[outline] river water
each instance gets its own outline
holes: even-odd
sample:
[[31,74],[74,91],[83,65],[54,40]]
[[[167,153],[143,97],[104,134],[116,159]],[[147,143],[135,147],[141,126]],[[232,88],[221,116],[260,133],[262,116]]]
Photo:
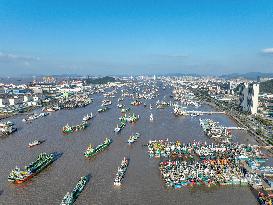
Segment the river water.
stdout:
[[[81,176],[91,174],[91,179],[74,204],[81,205],[90,204],[94,205],[105,204],[178,204],[193,205],[197,204],[210,205],[227,204],[242,205],[257,204],[255,197],[248,187],[241,187],[235,186],[211,188],[183,188],[179,190],[167,189],[161,179],[158,167],[158,159],[150,159],[147,154],[147,149],[144,145],[151,139],[159,139],[180,140],[184,142],[190,142],[194,140],[210,141],[204,135],[199,124],[199,117],[174,117],[171,108],[163,109],[151,109],[141,106],[132,108],[135,113],[140,115],[141,119],[133,125],[128,124],[118,135],[113,132],[114,128],[118,122],[120,111],[116,106],[117,98],[112,99],[113,103],[109,111],[98,114],[97,111],[102,99],[102,95],[95,95],[93,103],[86,107],[72,110],[63,110],[53,113],[46,117],[35,120],[30,124],[22,123],[22,115],[12,118],[18,128],[17,132],[7,137],[0,137],[0,204],[13,204],[32,205],[46,204],[50,205],[59,204],[65,194],[73,189]],[[63,153],[61,157],[48,167],[29,181],[18,186],[7,181],[8,174],[16,165],[23,167],[36,159],[40,152],[50,153],[55,152]],[[83,116],[91,112],[97,115],[90,122],[89,127],[83,131],[65,136],[61,134],[61,127],[67,123],[76,124],[81,122]],[[84,158],[83,153],[91,142],[94,145],[101,144],[106,137],[112,138],[113,142],[108,149],[99,154],[94,158],[89,160]],[[121,187],[117,188],[113,186],[113,180],[123,156],[130,157],[130,163]],[[244,143],[251,143],[258,144],[244,131],[234,131],[235,140]],[[204,118],[208,117],[218,121],[222,124],[228,126],[235,126],[234,122],[225,115],[217,114],[218,115],[202,116]],[[141,134],[139,140],[129,147],[127,143],[128,136],[137,132]],[[31,149],[27,147],[28,143],[36,139],[47,139],[44,143]],[[152,112],[154,116],[154,122],[149,122],[149,116]],[[207,106],[201,106],[199,110],[212,110]],[[124,103],[129,106],[130,100],[126,99]]]

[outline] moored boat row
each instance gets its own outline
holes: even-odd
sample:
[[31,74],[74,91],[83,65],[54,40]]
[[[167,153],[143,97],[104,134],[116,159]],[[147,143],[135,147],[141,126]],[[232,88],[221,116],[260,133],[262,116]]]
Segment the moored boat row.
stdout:
[[72,205],[76,200],[85,187],[89,180],[89,176],[84,176],[80,178],[80,179],[72,191],[73,192],[67,192],[67,193],[64,197],[60,205]]
[[114,185],[116,186],[120,186],[121,184],[121,182],[124,177],[128,167],[129,163],[129,159],[124,157],[123,161],[122,159],[121,165],[118,168],[118,170],[116,174],[116,176],[114,180]]

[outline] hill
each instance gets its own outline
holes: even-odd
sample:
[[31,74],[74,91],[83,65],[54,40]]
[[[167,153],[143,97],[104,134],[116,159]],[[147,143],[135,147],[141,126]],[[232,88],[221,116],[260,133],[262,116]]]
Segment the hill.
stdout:
[[253,72],[250,72],[242,74],[236,73],[235,73],[219,76],[226,79],[241,78],[243,78],[251,80],[257,80],[259,76],[260,77],[273,77],[273,73],[269,73]]
[[269,81],[261,82],[260,85],[260,93],[272,93],[273,95],[273,80],[267,80]]
[[108,76],[104,76],[106,77],[94,78],[88,78],[85,80],[87,84],[105,84],[109,82],[116,82],[116,79],[112,77]]

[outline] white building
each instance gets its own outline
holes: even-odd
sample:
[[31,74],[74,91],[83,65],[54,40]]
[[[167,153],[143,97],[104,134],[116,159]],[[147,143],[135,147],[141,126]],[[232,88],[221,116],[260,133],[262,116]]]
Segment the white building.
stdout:
[[240,107],[241,107],[243,111],[249,112],[252,114],[256,114],[258,109],[258,102],[259,88],[259,84],[255,83],[244,83],[241,88],[240,93]]

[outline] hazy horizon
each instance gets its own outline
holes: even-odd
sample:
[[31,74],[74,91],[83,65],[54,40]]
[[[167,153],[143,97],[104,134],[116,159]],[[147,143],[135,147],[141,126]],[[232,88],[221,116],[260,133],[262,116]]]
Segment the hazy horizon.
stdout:
[[262,72],[267,73],[273,72],[273,45],[272,40],[273,26],[273,2],[266,0],[244,2],[240,1],[141,1],[83,1],[79,4],[75,1],[13,1],[3,0],[0,4],[0,21],[2,32],[0,32],[0,70],[2,76],[31,75],[73,74],[88,75],[124,75],[182,73],[186,74],[217,75],[233,73]]

